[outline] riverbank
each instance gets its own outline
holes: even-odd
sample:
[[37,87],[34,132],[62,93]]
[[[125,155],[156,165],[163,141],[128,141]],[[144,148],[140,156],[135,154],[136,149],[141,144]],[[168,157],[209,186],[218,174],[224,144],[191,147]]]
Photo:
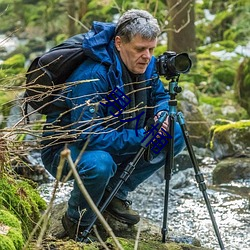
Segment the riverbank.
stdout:
[[[202,160],[201,165],[201,170],[204,176],[207,187],[207,191],[221,235],[224,244],[227,250],[245,250],[249,249],[250,243],[249,233],[250,227],[249,223],[250,217],[249,203],[247,194],[250,190],[250,180],[233,182],[221,185],[212,185],[212,172],[215,166],[215,161],[211,158],[207,157]],[[195,237],[201,241],[202,246],[216,250],[220,250],[203,197],[197,186],[192,167],[174,174],[170,182],[170,190],[168,210],[169,214],[168,218],[168,226],[171,232],[183,239],[183,237]],[[158,172],[143,184],[134,192],[129,195],[133,203],[133,208],[139,211],[141,217],[145,218],[151,221],[158,229],[159,235],[162,225],[162,219],[164,208],[164,198],[165,182],[162,177],[162,173]],[[55,202],[58,204],[68,199],[72,186],[72,181],[63,185],[58,191]],[[50,198],[53,182],[52,183],[42,184],[39,189],[41,194],[47,202]]]

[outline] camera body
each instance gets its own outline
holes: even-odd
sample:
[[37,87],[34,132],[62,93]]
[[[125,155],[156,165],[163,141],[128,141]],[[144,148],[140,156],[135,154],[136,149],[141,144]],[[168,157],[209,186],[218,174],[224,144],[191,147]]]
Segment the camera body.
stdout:
[[169,51],[165,52],[157,58],[156,63],[156,65],[157,73],[162,76],[165,76],[168,80],[178,76],[182,73],[187,73],[190,69],[192,65],[192,62],[190,58],[187,53],[183,53],[177,54],[173,51]]

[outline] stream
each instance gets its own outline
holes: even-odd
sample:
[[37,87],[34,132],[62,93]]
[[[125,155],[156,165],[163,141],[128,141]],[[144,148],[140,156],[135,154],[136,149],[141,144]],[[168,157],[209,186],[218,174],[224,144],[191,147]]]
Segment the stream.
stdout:
[[[249,198],[250,186],[250,180],[244,180],[234,181],[228,184],[212,185],[212,171],[216,164],[212,158],[207,157],[202,160],[200,168],[203,174],[207,188],[207,193],[220,234],[226,250],[250,250],[250,202]],[[193,168],[189,168],[174,173],[170,181],[170,187],[168,207],[168,219],[167,224],[169,232],[173,232],[175,236],[196,238],[200,241],[202,246],[216,250],[220,250],[219,245],[202,193],[197,186]],[[148,219],[160,229],[161,231],[164,209],[165,181],[162,174],[164,170],[160,170],[137,188],[136,192],[131,193],[129,197],[133,202],[132,208],[138,210],[141,216]],[[58,191],[55,202],[59,203],[68,199],[72,186],[72,182],[69,182]],[[39,187],[41,195],[48,202],[50,199],[54,183],[53,181],[49,183],[43,184]]]

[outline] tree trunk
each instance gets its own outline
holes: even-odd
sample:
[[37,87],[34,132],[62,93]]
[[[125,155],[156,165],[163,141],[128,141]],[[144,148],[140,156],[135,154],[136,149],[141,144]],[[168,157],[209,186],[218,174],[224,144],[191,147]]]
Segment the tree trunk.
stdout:
[[185,52],[189,53],[189,54],[193,61],[197,60],[196,59],[196,49],[195,26],[195,12],[194,10],[195,0],[178,0],[180,1],[172,0],[167,0],[167,3],[169,11],[168,37],[168,49],[176,52],[177,53]]
[[88,9],[87,6],[88,5],[87,0],[83,0],[79,1],[79,6],[78,17],[80,21],[85,14],[86,14]]
[[74,19],[78,18],[76,16],[76,5],[75,0],[69,0],[67,4],[68,14],[70,17],[69,16],[68,27],[68,32],[69,36],[72,36],[76,34],[76,21]]

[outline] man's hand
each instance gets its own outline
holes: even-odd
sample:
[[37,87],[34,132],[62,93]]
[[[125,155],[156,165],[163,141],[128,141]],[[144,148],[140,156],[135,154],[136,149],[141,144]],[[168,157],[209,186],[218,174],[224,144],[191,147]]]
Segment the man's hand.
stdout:
[[[162,128],[167,132],[169,132],[169,118],[167,115],[167,117],[163,123],[161,127]],[[156,123],[159,118],[162,112],[166,112],[165,111],[161,111],[158,113],[157,114],[154,118],[154,119]],[[161,128],[159,131],[160,134],[162,134],[165,132],[162,132]],[[158,138],[160,137],[158,136],[157,136]]]

